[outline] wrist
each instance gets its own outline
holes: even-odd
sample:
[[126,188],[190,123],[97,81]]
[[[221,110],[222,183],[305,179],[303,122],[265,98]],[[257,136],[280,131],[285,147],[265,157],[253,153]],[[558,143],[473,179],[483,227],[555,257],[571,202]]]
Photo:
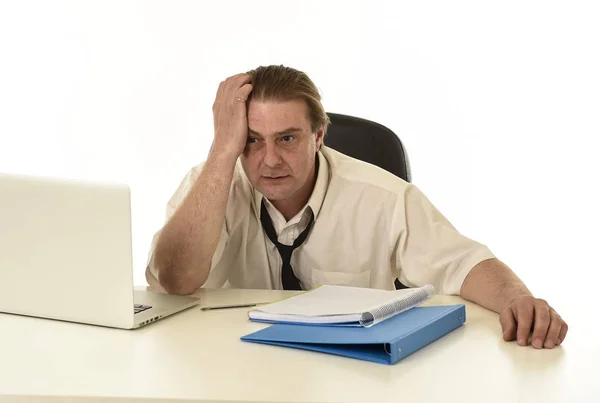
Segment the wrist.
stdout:
[[235,165],[238,158],[241,153],[236,150],[230,149],[232,148],[217,147],[213,145],[213,146],[209,152],[208,159],[220,164],[231,165]]

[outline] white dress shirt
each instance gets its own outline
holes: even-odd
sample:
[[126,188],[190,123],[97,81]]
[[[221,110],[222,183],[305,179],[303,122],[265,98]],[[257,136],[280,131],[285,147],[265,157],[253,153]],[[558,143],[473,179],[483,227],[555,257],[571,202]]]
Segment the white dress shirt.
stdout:
[[[291,245],[295,238],[308,226],[311,210],[316,219],[306,241],[293,252],[291,263],[295,274],[304,290],[323,284],[330,284],[387,289],[393,289],[395,277],[408,286],[434,285],[439,294],[458,294],[465,277],[477,263],[495,256],[487,247],[460,234],[415,185],[411,184],[376,166],[354,159],[324,146],[318,154],[319,167],[314,190],[306,206],[288,222],[267,199],[266,206],[280,243]],[[238,161],[232,181],[224,227],[212,261],[211,271],[204,287],[222,287],[268,289],[281,289],[281,258],[276,248],[264,232],[260,220],[262,194],[253,188]],[[166,218],[167,222],[198,178],[202,169],[202,163],[188,173],[168,203]],[[160,232],[153,237],[147,270],[151,285],[158,286],[152,255]]]

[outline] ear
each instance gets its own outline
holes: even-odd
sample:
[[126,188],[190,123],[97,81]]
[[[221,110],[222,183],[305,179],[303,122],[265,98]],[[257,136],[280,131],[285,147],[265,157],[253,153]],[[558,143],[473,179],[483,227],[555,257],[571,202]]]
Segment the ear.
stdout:
[[316,134],[316,150],[319,151],[320,151],[324,143],[324,126],[322,126],[316,131],[315,136]]

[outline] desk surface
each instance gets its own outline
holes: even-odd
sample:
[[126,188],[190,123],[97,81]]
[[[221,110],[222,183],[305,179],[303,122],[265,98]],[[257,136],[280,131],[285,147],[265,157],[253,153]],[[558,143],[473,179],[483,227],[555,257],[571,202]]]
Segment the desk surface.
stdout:
[[[600,402],[600,386],[597,378],[600,353],[595,337],[580,337],[574,325],[563,347],[552,350],[537,350],[502,341],[497,315],[467,302],[467,324],[393,366],[388,366],[320,353],[242,342],[239,337],[267,326],[246,320],[248,308],[208,311],[196,307],[137,330],[130,331],[10,315],[0,314],[0,399],[20,402],[61,401],[60,397],[71,396],[87,402],[105,401],[108,396],[119,402],[158,399],[173,401],[180,399],[268,402],[355,401],[420,401],[501,402]],[[201,306],[222,304],[272,301],[291,294],[281,291],[239,290],[200,290]],[[443,305],[465,302],[457,297],[436,296],[428,305]]]

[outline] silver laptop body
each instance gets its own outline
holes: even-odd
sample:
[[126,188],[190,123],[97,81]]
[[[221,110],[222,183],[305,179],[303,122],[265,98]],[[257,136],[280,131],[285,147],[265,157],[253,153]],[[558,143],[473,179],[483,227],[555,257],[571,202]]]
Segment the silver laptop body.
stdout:
[[126,329],[133,329],[198,304],[200,299],[133,290],[130,190],[126,185],[19,175],[0,174],[0,312],[91,324]]

